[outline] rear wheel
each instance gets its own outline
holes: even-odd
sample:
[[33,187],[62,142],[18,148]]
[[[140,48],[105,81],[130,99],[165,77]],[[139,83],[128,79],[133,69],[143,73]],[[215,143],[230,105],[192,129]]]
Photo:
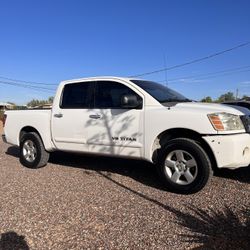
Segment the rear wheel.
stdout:
[[22,136],[20,144],[20,163],[26,167],[33,168],[37,168],[45,166],[47,164],[49,157],[49,153],[45,150],[44,146],[40,137],[37,133],[33,132],[29,133],[26,133]]
[[161,178],[169,190],[178,193],[184,193],[188,194],[197,192],[203,188],[209,180],[213,173],[211,167],[211,163],[206,153],[203,149],[198,143],[193,140],[188,139],[184,138],[178,138],[170,141],[163,148],[160,153],[159,158],[158,171]]

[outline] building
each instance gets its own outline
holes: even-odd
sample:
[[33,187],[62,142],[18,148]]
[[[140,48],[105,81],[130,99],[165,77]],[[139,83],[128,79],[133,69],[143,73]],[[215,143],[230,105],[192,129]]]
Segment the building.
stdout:
[[14,107],[14,105],[9,103],[1,102],[0,103],[0,111],[3,111],[7,109],[13,109]]

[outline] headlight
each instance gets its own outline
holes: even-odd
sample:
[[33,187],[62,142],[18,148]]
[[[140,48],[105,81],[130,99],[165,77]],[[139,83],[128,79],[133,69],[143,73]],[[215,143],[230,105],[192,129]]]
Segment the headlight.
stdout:
[[227,113],[215,113],[213,114],[209,114],[208,117],[215,130],[220,131],[236,130],[240,130],[244,129],[244,126],[239,116]]

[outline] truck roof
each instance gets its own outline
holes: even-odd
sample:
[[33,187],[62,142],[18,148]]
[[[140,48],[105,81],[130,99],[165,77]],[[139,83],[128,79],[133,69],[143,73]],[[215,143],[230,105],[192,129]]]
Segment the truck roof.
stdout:
[[61,84],[65,84],[69,83],[78,82],[92,80],[124,80],[126,81],[131,80],[135,80],[135,78],[123,77],[107,76],[97,76],[95,77],[79,78],[75,79],[65,80],[61,82]]

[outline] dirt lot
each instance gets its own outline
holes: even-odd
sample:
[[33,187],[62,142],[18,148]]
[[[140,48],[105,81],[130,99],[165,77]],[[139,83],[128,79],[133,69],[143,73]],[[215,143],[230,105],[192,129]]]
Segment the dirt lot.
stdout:
[[203,249],[250,249],[250,216],[249,211],[250,199],[250,168],[233,171],[219,171],[208,186],[202,191],[196,194],[187,196],[174,194],[166,191],[159,182],[154,168],[149,164],[143,162],[86,156],[80,156],[63,153],[52,154],[49,165],[37,170],[28,169],[21,166],[18,159],[18,149],[4,144],[0,141],[0,195],[1,199],[0,208],[0,249],[145,249],[194,249],[199,246]]

